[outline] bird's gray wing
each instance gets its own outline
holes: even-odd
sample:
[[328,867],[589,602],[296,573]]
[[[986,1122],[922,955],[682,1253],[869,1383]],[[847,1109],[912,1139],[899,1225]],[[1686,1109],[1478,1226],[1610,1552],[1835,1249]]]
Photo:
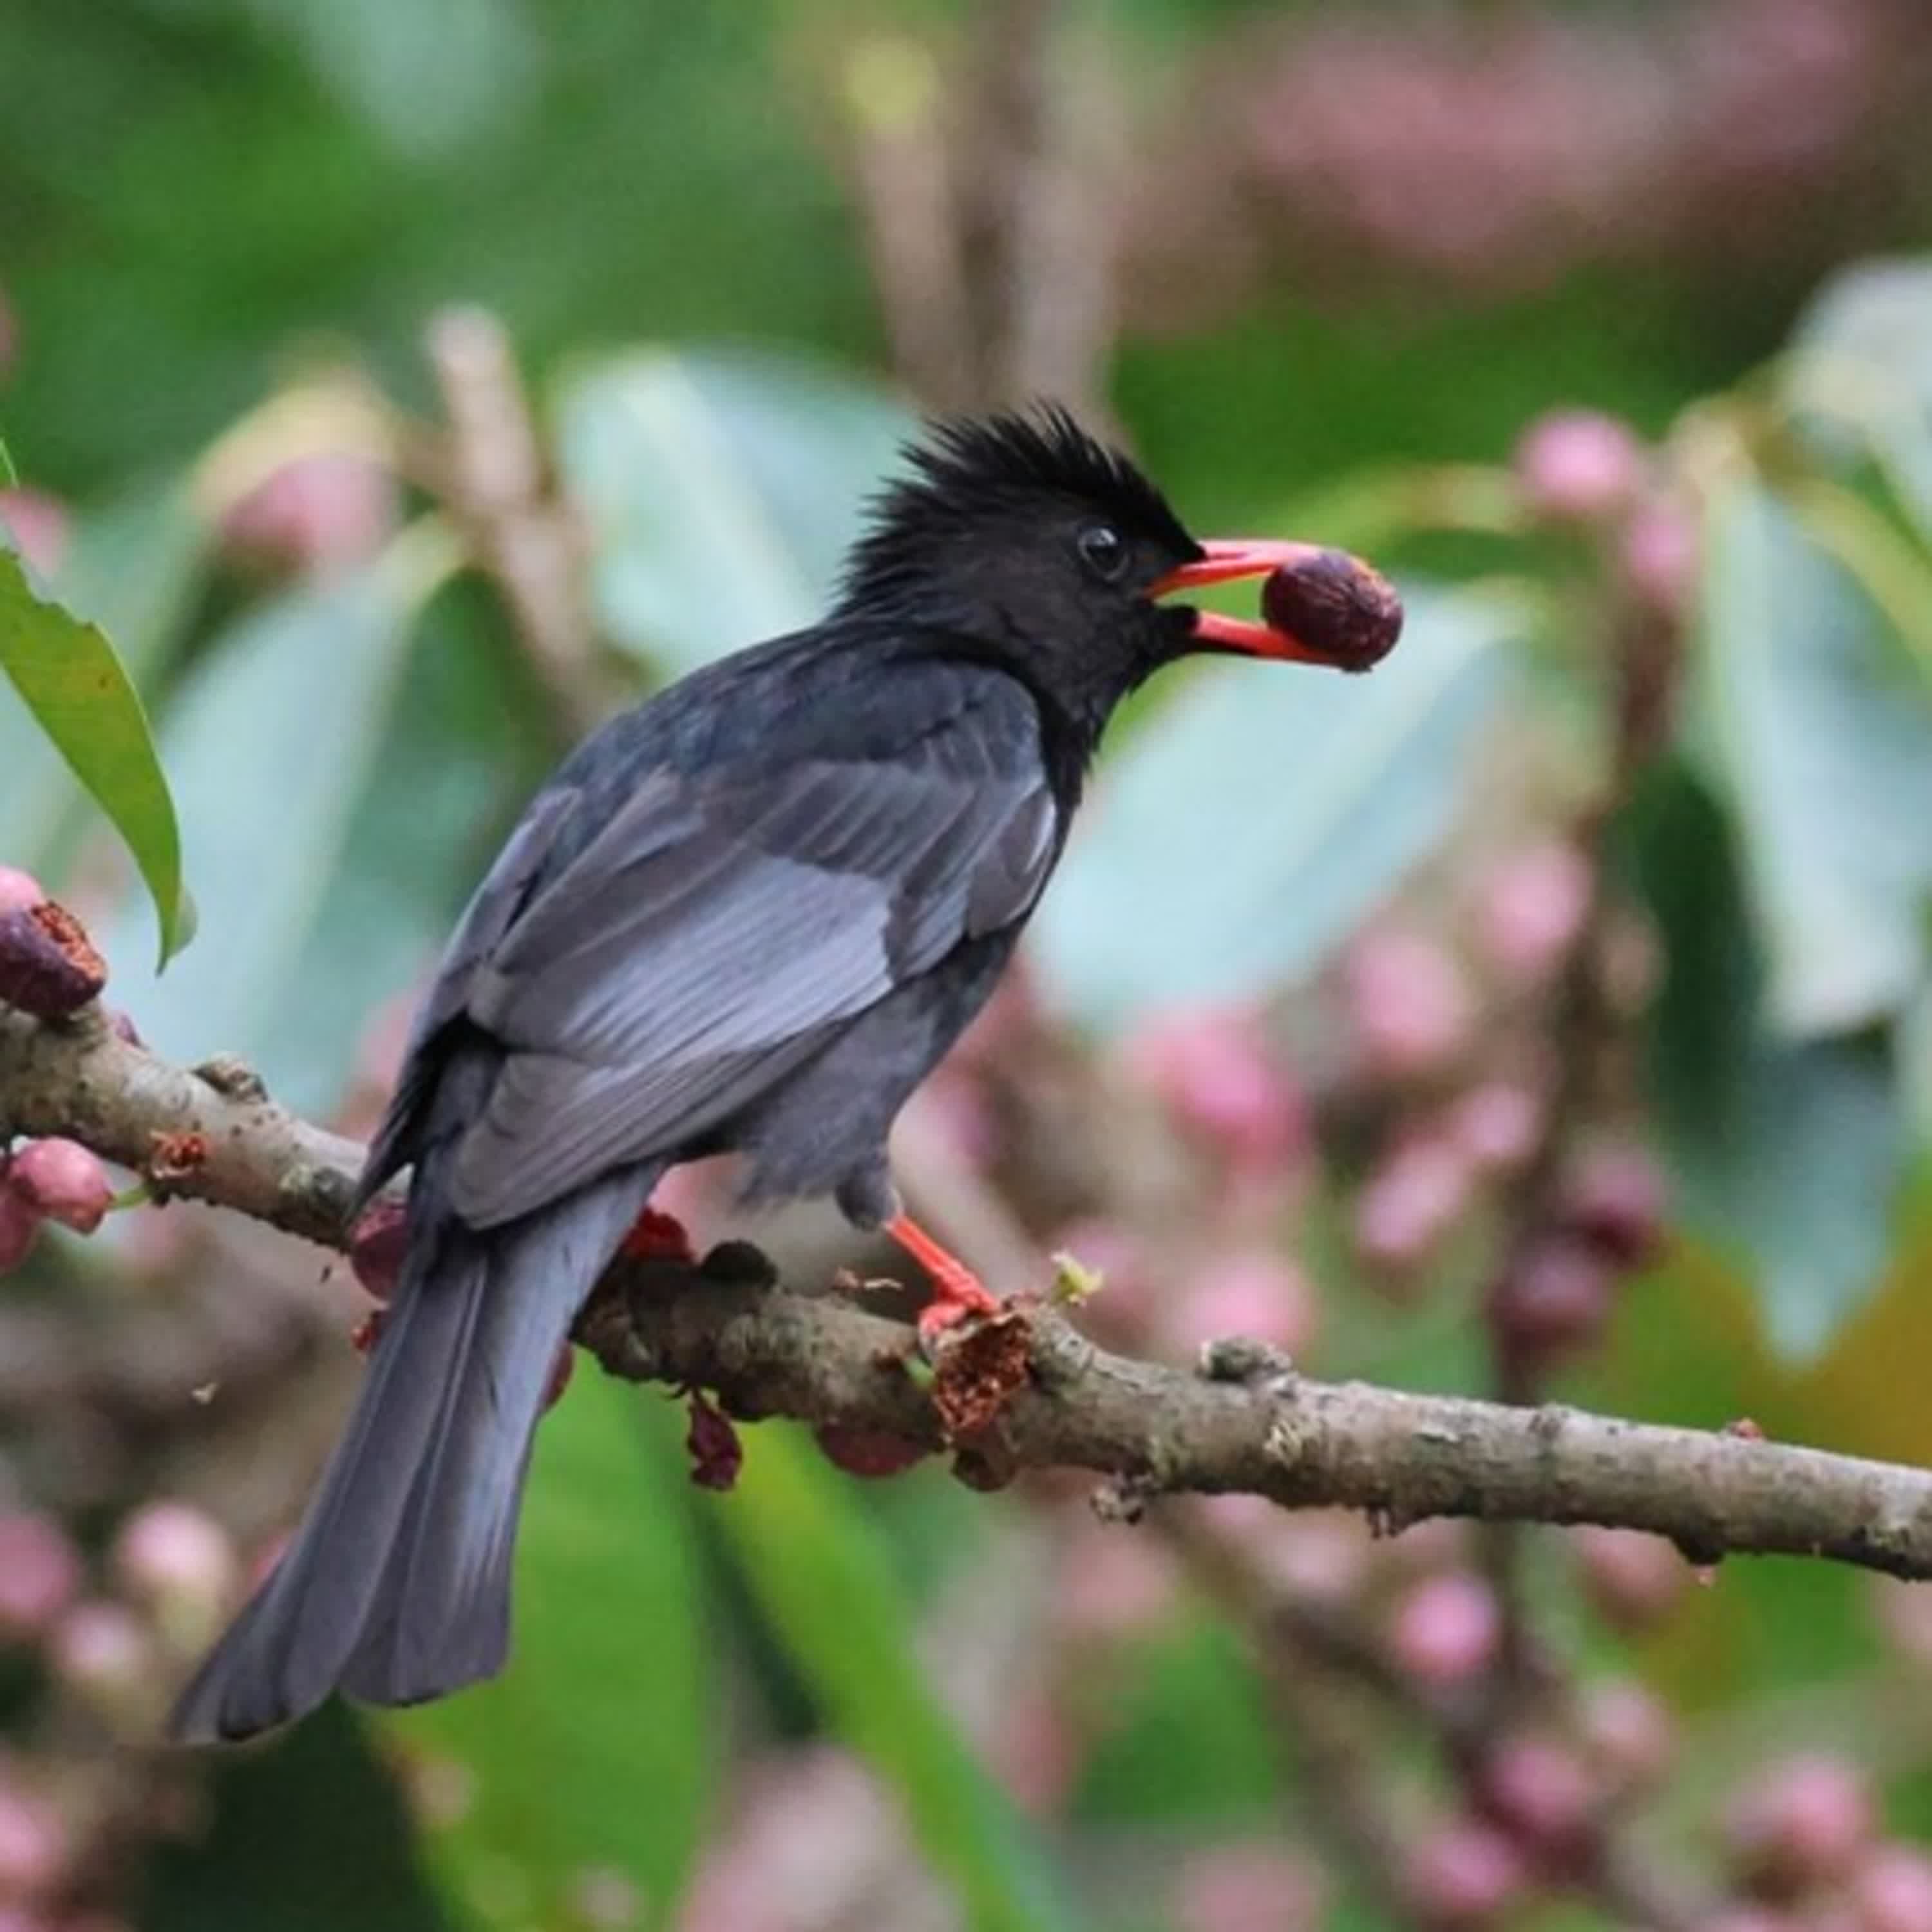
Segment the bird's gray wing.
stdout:
[[[1012,716],[990,721],[973,709],[933,722],[890,759],[825,755],[757,770],[738,760],[724,772],[653,771],[556,880],[535,894],[466,978],[462,1011],[511,1050],[479,1117],[462,1138],[454,1167],[452,1206],[472,1227],[494,1226],[558,1198],[610,1169],[690,1144],[783,1078],[858,1014],[971,938],[1023,917],[1042,886],[1058,850],[1058,814],[1038,755],[1016,757]],[[980,705],[1018,705],[1024,730],[1037,732],[1028,699],[984,698]]]
[[430,1045],[448,1024],[464,1012],[474,975],[500,944],[533,890],[562,827],[580,806],[580,794],[574,788],[556,788],[541,794],[532,802],[466,908],[446,944],[438,977],[414,1018],[397,1088],[368,1152],[353,1208],[357,1212],[413,1157],[412,1140],[439,1064]]

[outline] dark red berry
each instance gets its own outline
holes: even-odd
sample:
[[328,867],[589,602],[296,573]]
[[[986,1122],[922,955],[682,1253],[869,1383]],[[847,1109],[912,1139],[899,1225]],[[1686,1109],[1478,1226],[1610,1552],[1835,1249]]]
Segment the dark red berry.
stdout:
[[406,1213],[402,1200],[386,1196],[373,1202],[358,1218],[350,1232],[349,1253],[352,1267],[362,1286],[377,1301],[386,1303],[392,1298],[407,1249]]
[[1668,1192],[1664,1176],[1653,1158],[1640,1146],[1623,1143],[1593,1148],[1579,1162],[1565,1185],[1561,1212],[1566,1226],[1617,1264],[1627,1268],[1642,1268],[1656,1259],[1664,1243]]
[[0,914],[0,1000],[38,1018],[56,1018],[72,1013],[98,996],[106,980],[106,968],[79,921],[56,902],[48,900]]
[[734,1487],[742,1463],[743,1448],[731,1420],[701,1391],[693,1390],[689,1394],[689,1423],[686,1445],[692,1460],[691,1480],[697,1486],[722,1491]]
[[1596,1780],[1581,1757],[1568,1746],[1551,1739],[1522,1736],[1502,1743],[1484,1764],[1479,1775],[1479,1797],[1484,1809],[1538,1867],[1546,1870],[1564,1869],[1576,1858],[1588,1839],[1599,1794]]
[[1846,1760],[1819,1752],[1794,1756],[1771,1767],[1738,1796],[1726,1819],[1726,1838],[1740,1874],[1753,1888],[1767,1897],[1786,1898],[1847,1878],[1873,1839],[1875,1821],[1871,1797],[1863,1774]]
[[1585,1525],[1570,1532],[1587,1595],[1604,1618],[1622,1630],[1636,1634],[1654,1624],[1677,1604],[1690,1584],[1690,1568],[1675,1546],[1662,1538],[1627,1528]]
[[1388,655],[1399,638],[1404,617],[1400,598],[1391,585],[1376,571],[1344,551],[1322,549],[1294,565],[1282,565],[1268,574],[1262,587],[1261,606],[1267,624],[1329,659],[1338,668],[1351,672],[1365,671]]
[[890,1478],[911,1467],[929,1453],[923,1446],[908,1438],[878,1430],[827,1423],[814,1430],[815,1439],[828,1460],[850,1474],[869,1479]]
[[1615,1276],[1611,1265],[1598,1251],[1576,1240],[1553,1238],[1533,1244],[1514,1262],[1494,1293],[1490,1313],[1498,1337],[1505,1346],[1534,1359],[1546,1359],[1590,1346],[1600,1336],[1614,1302]]

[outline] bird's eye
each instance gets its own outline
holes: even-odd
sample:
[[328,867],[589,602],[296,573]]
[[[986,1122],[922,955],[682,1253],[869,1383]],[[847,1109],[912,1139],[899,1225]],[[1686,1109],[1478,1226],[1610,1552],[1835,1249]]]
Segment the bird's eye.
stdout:
[[1108,582],[1121,576],[1129,561],[1129,548],[1119,532],[1108,524],[1094,524],[1081,529],[1076,542],[1083,562],[1096,577]]

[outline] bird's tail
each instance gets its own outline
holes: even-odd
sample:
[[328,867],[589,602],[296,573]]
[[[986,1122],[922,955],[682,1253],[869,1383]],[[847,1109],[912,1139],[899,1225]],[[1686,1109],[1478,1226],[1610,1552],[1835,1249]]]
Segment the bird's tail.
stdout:
[[478,1233],[438,1209],[435,1156],[416,1177],[410,1256],[374,1348],[358,1402],[300,1527],[274,1570],[204,1663],[172,1715],[172,1735],[186,1742],[244,1738],[305,1712],[337,1689],[377,1704],[404,1704],[430,1699],[495,1672],[508,1652],[512,1550],[529,1454],[555,1355],[596,1276],[648,1198],[656,1172],[638,1168],[614,1175],[516,1222]]

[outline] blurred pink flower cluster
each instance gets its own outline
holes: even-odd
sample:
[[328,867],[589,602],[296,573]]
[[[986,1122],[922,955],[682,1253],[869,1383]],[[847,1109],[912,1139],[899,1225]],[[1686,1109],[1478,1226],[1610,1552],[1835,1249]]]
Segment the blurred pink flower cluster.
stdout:
[[0,1759],[0,1932],[116,1932],[121,1922],[98,1909],[121,1883],[129,1833],[146,1837],[186,1826],[191,1786],[156,1772],[122,1749],[152,1739],[173,1684],[232,1609],[241,1567],[226,1532],[205,1512],[182,1501],[158,1498],[128,1514],[98,1556],[83,1549],[58,1520],[28,1508],[0,1504],[0,1652],[30,1664],[34,1690]]
[[[1130,201],[1144,302],[1157,314],[1240,283],[1258,261],[1256,237],[1234,231],[1258,215],[1293,260],[1302,286],[1344,285],[1366,274],[1430,280],[1483,292],[1550,286],[1580,266],[1672,256],[1683,266],[1788,258],[1795,248],[1845,248],[1844,234],[1828,220],[1828,242],[1810,241],[1803,210],[1840,207],[1854,184],[1865,207],[1905,193],[1909,134],[1932,102],[1932,32],[1914,0],[1693,0],[1693,4],[1592,15],[1529,7],[1483,14],[1405,9],[1396,22],[1364,14],[1258,28],[1208,65],[1180,128],[1150,166],[1148,193]],[[1178,250],[1211,254],[1222,274],[1176,275]],[[1172,201],[1184,191],[1199,218],[1177,224]]]

